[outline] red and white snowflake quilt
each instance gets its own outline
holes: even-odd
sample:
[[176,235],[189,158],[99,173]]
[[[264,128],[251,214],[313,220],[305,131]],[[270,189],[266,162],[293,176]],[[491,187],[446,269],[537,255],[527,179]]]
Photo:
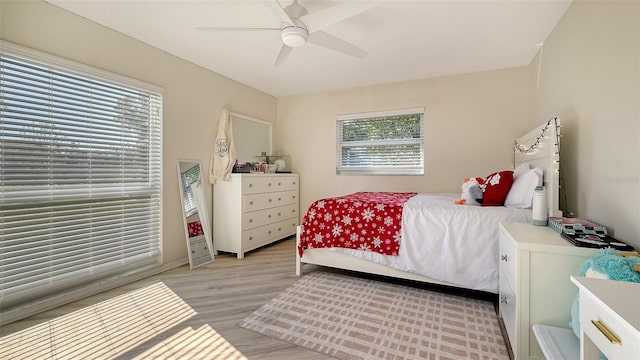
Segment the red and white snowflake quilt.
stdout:
[[398,255],[400,246],[402,215],[403,204],[410,198],[416,195],[415,193],[375,192],[360,192],[338,197],[321,199],[313,203],[309,208],[303,219],[298,251],[301,257],[304,250],[308,248],[338,247],[377,252],[386,255]]

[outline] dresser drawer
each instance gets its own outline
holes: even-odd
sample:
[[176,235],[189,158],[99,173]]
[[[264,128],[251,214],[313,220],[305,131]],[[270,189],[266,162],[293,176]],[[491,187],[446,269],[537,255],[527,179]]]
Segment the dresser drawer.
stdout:
[[242,220],[242,228],[246,230],[262,226],[294,217],[298,218],[298,205],[297,204],[285,205],[285,206],[250,212],[246,213]]
[[507,334],[514,354],[518,354],[517,347],[518,343],[517,336],[517,328],[516,303],[516,294],[501,272],[500,276],[499,305],[500,316],[502,317]]
[[253,194],[278,191],[298,190],[298,181],[296,176],[277,176],[261,176],[247,177],[242,184],[242,194]]
[[501,231],[499,245],[499,264],[501,272],[500,274],[501,280],[500,278],[501,283],[503,276],[513,290],[517,288],[516,278],[517,268],[516,243],[509,238],[509,236]]
[[242,236],[244,250],[250,250],[270,242],[274,239],[285,237],[285,236],[295,234],[298,223],[297,218],[290,218],[276,223],[245,231],[243,231]]
[[248,212],[287,205],[293,204],[297,204],[298,198],[298,192],[294,190],[295,191],[286,191],[269,193],[251,194],[243,196],[243,212]]
[[[599,348],[609,359],[626,359],[637,358],[640,353],[640,339],[638,335],[631,327],[627,325],[609,308],[603,305],[592,293],[581,291],[579,299],[580,313],[580,324],[584,333],[589,337],[595,346]],[[607,331],[621,342],[618,344],[615,343],[605,335]],[[604,328],[602,332],[592,321],[599,321]]]

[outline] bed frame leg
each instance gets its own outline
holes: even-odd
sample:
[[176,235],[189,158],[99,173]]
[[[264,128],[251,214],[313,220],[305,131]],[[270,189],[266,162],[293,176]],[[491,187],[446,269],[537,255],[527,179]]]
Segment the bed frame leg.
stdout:
[[296,268],[295,273],[296,271],[296,276],[300,276],[302,272],[302,266],[301,259],[300,255],[298,251],[298,246],[300,242],[300,233],[301,229],[300,226],[297,226],[296,231],[296,247],[295,251],[296,257]]

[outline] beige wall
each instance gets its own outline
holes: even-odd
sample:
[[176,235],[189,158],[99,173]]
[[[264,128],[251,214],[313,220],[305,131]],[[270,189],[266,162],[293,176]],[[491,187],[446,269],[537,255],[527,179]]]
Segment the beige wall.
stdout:
[[[292,156],[293,171],[299,173],[301,178],[301,209],[302,213],[315,200],[322,197],[335,196],[357,191],[459,192],[463,178],[471,176],[485,176],[494,171],[510,168],[513,160],[512,149],[513,139],[527,129],[529,102],[528,67],[516,68],[396,83],[296,96],[277,98],[278,125],[277,129],[278,149]],[[425,107],[425,176],[368,176],[336,175],[336,115],[413,107]]]
[[640,1],[588,1],[578,0],[573,3],[545,42],[542,50],[530,65],[532,102],[531,123],[557,115],[561,117],[563,128],[561,158],[568,196],[568,209],[580,217],[588,218],[606,225],[615,232],[615,236],[640,248],[640,26]]
[[[221,109],[226,106],[233,111],[274,123],[276,115],[276,102],[275,98],[173,56],[41,1],[11,1],[1,0],[0,5],[0,38],[8,41],[164,87],[163,172],[163,243],[164,263],[187,257],[180,205],[176,163],[176,158],[199,159],[207,173],[209,169],[209,157],[217,128],[218,116]],[[211,215],[211,187],[207,191],[208,210]]]

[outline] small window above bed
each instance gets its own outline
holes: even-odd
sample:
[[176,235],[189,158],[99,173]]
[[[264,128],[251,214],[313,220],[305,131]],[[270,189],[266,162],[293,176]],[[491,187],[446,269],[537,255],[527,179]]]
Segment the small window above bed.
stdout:
[[336,173],[341,174],[396,175],[424,175],[424,107],[398,110],[342,115],[337,115],[337,150]]

